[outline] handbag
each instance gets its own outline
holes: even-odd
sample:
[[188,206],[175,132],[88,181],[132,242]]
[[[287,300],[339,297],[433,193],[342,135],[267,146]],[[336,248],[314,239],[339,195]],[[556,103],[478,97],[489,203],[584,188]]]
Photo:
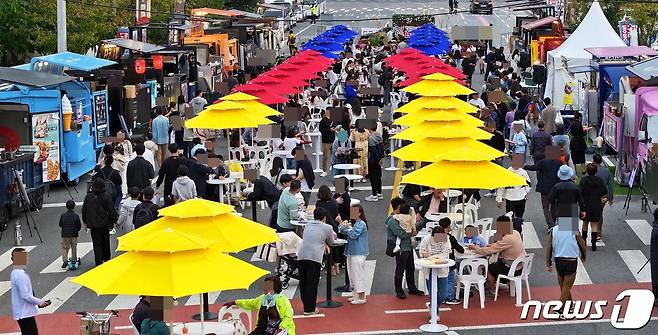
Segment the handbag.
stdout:
[[226,322],[232,324],[234,328],[231,334],[234,335],[245,335],[249,334],[241,319],[237,316],[236,316],[229,319],[224,320],[223,322]]
[[387,239],[387,243],[385,252],[387,256],[391,257],[395,257],[398,253],[394,253],[393,251],[396,245],[395,241],[393,240]]
[[562,115],[560,111],[558,111],[560,110],[556,111],[555,119],[555,123],[558,124],[564,124],[564,120]]

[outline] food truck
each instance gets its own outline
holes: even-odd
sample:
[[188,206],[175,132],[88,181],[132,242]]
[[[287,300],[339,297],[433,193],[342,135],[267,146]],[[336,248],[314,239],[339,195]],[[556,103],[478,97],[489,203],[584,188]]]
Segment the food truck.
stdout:
[[515,40],[514,45],[516,49],[521,50],[526,49],[530,51],[531,61],[531,65],[538,61],[545,64],[547,52],[557,48],[565,41],[565,36],[562,21],[558,18],[550,16],[538,20],[522,23],[515,29]]
[[224,70],[227,71],[231,70],[235,64],[238,64],[238,41],[234,38],[230,38],[227,33],[218,33],[206,34],[206,22],[204,19],[205,16],[210,15],[229,17],[237,17],[242,15],[229,11],[210,8],[198,8],[191,11],[192,18],[190,30],[184,40],[184,45],[195,44],[205,44],[210,47],[210,55],[219,56]]
[[[77,81],[75,77],[11,68],[0,68],[0,117],[3,121],[0,130],[2,141],[2,160],[0,160],[0,217],[8,218],[19,210],[22,202],[18,189],[24,188],[33,207],[40,208],[43,202],[44,185],[52,182],[77,180],[82,175],[92,170],[96,164],[96,151],[104,145],[102,140],[107,133],[107,92],[92,92],[89,82]],[[72,107],[70,112],[61,110],[64,93],[68,98]],[[16,184],[14,171],[18,171],[22,176],[22,187]],[[78,55],[83,57],[79,64],[87,64],[85,56]]]
[[632,74],[619,78],[619,93],[616,101],[605,101],[603,111],[603,125],[601,133],[606,144],[613,150],[617,152],[617,157],[615,178],[621,185],[628,185],[631,172],[638,166],[641,174],[645,164],[650,156],[650,153],[658,143],[658,82],[653,78],[658,72],[658,57],[652,59],[635,63],[624,68]]

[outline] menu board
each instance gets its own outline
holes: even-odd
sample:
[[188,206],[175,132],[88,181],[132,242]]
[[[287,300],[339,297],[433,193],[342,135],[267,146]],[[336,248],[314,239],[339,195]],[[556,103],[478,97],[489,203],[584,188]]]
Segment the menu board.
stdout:
[[60,180],[60,141],[59,137],[60,131],[60,123],[59,112],[54,113],[50,113],[36,114],[32,116],[32,144],[38,147],[39,151],[35,155],[34,160],[35,164],[42,164],[43,173],[43,182],[50,182]]
[[105,91],[94,93],[93,100],[93,110],[95,119],[96,135],[96,143],[98,147],[104,145],[106,136],[108,136],[108,125],[107,102],[107,96]]

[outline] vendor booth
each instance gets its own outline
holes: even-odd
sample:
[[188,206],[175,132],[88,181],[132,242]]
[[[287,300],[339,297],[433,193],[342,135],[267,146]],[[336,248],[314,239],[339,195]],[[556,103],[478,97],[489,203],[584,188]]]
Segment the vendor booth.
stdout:
[[589,66],[593,55],[584,48],[625,46],[625,44],[608,22],[598,2],[594,1],[585,17],[575,31],[556,49],[548,52],[547,59],[547,80],[545,96],[550,98],[558,109],[564,109],[583,110],[586,90],[585,86],[589,81],[588,74],[574,73],[569,68],[583,66]]

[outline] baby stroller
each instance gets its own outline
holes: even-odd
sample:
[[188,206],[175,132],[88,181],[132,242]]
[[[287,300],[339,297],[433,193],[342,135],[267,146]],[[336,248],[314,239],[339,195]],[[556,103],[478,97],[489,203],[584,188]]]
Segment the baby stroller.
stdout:
[[276,274],[282,282],[282,288],[285,289],[289,287],[289,282],[291,278],[299,280],[299,269],[297,257],[297,249],[301,246],[302,238],[293,232],[286,232],[284,233],[278,233],[280,240],[275,245],[278,257],[278,265],[276,270]]

